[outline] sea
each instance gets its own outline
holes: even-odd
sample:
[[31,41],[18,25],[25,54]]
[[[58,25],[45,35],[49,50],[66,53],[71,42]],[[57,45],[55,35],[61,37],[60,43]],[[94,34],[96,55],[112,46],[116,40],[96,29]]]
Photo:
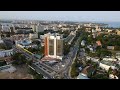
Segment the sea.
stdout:
[[120,22],[108,22],[105,24],[108,24],[108,27],[120,28]]
[[108,27],[119,28],[120,28],[120,22],[103,22],[101,23],[108,24]]

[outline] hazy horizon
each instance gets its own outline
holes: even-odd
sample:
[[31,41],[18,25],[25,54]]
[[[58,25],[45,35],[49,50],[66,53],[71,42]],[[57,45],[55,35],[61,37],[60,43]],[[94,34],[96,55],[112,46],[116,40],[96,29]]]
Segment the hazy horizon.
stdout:
[[77,21],[82,22],[120,22],[120,11],[0,11],[0,19],[5,20],[41,20],[56,21],[74,21],[79,22]]

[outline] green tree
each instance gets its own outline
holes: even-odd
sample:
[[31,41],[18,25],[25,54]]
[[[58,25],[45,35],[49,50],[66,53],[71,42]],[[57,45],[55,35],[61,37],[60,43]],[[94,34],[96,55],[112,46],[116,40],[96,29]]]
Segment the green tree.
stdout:
[[78,66],[77,68],[78,65],[76,59],[75,61],[72,65],[71,70],[71,77],[73,78],[78,76],[79,74],[78,69],[77,71]]
[[0,43],[0,49],[5,49],[6,51],[7,47],[4,43]]
[[105,74],[97,74],[93,76],[92,75],[91,79],[109,79],[109,77]]
[[113,50],[120,51],[120,46],[115,46],[115,49]]
[[0,66],[2,66],[6,65],[6,62],[4,61],[0,61]]
[[85,48],[85,51],[88,55],[90,53],[90,49],[89,48]]
[[36,40],[34,40],[33,43],[36,43],[34,44],[40,45],[40,41]]
[[15,53],[12,57],[14,61],[13,64],[18,65],[25,64],[26,62],[27,61],[25,56],[20,53]]
[[32,75],[33,75],[34,79],[42,79],[43,77],[43,75],[41,74],[39,74],[35,71],[30,68],[28,68],[28,73]]

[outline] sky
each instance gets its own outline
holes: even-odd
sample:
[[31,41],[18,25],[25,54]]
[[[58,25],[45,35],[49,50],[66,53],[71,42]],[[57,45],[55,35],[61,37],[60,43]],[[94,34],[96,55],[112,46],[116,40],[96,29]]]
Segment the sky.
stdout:
[[0,11],[0,19],[16,19],[21,20],[19,19],[26,20],[53,20],[53,21],[55,20],[68,21],[66,20],[71,21],[93,21],[108,22],[119,22],[120,20],[120,11]]

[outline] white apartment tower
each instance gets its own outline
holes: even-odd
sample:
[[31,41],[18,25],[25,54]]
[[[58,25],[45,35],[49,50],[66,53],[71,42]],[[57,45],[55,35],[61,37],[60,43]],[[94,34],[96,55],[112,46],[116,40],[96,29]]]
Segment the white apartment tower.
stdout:
[[0,23],[0,41],[1,39],[1,33],[2,25]]
[[47,34],[45,34],[45,56],[58,59],[62,59],[63,53],[63,41],[62,36],[56,34],[52,35],[49,33]]

